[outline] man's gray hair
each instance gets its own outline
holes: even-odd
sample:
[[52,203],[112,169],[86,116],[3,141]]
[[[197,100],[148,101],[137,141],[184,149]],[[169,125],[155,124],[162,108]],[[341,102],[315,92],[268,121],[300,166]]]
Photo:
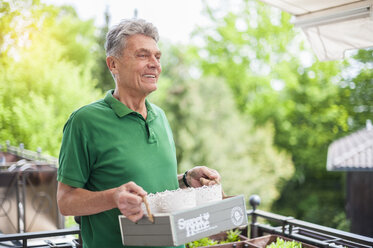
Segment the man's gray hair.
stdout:
[[142,19],[124,19],[118,24],[112,27],[107,34],[106,39],[105,45],[106,55],[109,56],[121,56],[121,54],[126,45],[126,41],[128,37],[137,34],[141,34],[153,38],[158,43],[159,37],[158,30],[153,24]]

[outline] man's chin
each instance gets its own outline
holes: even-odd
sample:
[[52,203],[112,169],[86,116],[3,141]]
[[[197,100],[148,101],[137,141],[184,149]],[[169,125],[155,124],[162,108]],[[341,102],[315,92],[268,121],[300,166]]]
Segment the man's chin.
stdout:
[[152,86],[154,87],[149,87],[147,90],[147,95],[148,95],[157,90],[157,88],[158,88],[156,84],[154,85]]

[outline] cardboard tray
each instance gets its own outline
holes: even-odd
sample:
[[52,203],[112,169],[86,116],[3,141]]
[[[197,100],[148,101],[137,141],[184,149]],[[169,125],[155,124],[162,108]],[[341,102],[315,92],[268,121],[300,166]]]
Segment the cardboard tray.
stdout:
[[243,195],[239,195],[230,198],[184,210],[176,211],[171,213],[159,214],[154,214],[154,223],[151,223],[146,216],[145,216],[136,223],[134,223],[121,214],[119,217],[119,221],[121,232],[123,245],[134,246],[177,246],[225,231],[239,227],[247,226],[248,222],[245,204],[245,200]]

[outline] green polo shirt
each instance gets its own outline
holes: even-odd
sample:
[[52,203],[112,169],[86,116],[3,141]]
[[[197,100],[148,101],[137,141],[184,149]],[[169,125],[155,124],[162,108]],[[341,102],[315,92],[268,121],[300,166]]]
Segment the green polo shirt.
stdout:
[[[83,107],[72,113],[64,127],[63,136],[59,159],[58,181],[73,187],[82,188],[92,191],[100,191],[116,187],[131,181],[139,185],[149,193],[178,189],[176,152],[171,129],[164,113],[160,108],[146,101],[147,115],[146,121],[139,113],[133,111],[112,96],[112,90],[107,93],[105,98]],[[114,209],[81,218],[81,230],[84,247],[110,248],[123,247],[121,237],[118,218],[120,214],[119,209]]]

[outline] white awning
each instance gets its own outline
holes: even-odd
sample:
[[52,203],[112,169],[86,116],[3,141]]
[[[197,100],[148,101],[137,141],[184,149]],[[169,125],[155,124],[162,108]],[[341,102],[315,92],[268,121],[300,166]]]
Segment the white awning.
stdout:
[[319,60],[323,61],[330,60],[343,59],[345,50],[373,47],[373,0],[332,0],[328,1],[322,0],[260,0],[266,3],[279,8],[295,16],[294,26],[302,28]]

